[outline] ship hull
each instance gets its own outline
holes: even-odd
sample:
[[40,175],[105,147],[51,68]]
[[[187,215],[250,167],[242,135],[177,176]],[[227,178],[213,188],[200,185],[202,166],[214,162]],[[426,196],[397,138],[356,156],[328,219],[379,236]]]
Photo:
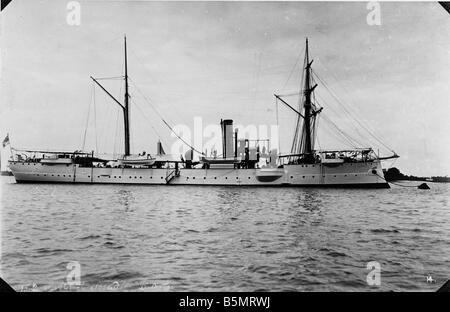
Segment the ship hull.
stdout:
[[[37,163],[10,161],[9,166],[17,183],[73,183],[96,184],[128,184],[161,185],[213,185],[236,186],[289,186],[322,187],[383,188],[389,188],[389,184],[383,179],[382,167],[379,161],[352,163],[344,163],[332,168],[323,164],[293,165],[285,165],[280,174],[276,174],[269,172],[265,173],[264,169],[186,169],[182,168],[177,172],[172,168],[115,168],[83,167],[73,164],[49,165]],[[263,178],[266,173],[268,178]]]

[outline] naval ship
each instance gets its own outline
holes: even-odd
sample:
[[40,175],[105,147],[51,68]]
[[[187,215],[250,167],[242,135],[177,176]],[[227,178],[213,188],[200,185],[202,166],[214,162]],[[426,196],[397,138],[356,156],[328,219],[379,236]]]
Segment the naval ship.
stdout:
[[8,165],[17,183],[57,183],[114,184],[169,185],[277,186],[327,187],[390,188],[383,175],[381,160],[399,157],[394,152],[393,156],[381,158],[372,148],[359,148],[340,150],[315,150],[316,120],[323,108],[316,104],[314,93],[317,86],[312,76],[312,63],[310,59],[307,38],[302,76],[301,99],[297,108],[280,95],[275,94],[275,98],[289,108],[297,119],[295,133],[290,153],[281,155],[276,149],[271,149],[269,140],[252,140],[241,138],[231,119],[224,119],[220,121],[222,133],[222,154],[209,156],[199,151],[199,159],[194,159],[194,148],[189,149],[184,156],[177,159],[167,156],[159,141],[156,154],[130,154],[130,135],[129,102],[127,62],[127,41],[124,37],[124,77],[125,91],[123,103],[117,99],[95,78],[91,76],[92,81],[105,92],[123,110],[124,136],[124,154],[114,159],[105,159],[93,152],[75,151],[15,150]]

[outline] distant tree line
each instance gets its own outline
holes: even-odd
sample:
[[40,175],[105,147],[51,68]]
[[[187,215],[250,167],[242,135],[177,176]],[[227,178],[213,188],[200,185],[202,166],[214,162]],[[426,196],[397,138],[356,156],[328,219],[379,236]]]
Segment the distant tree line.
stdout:
[[411,175],[406,175],[402,173],[401,173],[399,169],[395,167],[394,167],[387,169],[383,169],[384,175],[386,181],[405,180],[416,181],[425,181],[430,178],[428,177],[419,177]]

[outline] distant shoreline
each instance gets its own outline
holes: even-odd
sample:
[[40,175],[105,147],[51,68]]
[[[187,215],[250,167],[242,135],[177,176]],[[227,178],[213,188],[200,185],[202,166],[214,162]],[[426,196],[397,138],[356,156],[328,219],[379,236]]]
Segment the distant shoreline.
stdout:
[[390,182],[391,181],[422,181],[427,182],[446,183],[450,183],[450,177],[444,176],[419,177],[410,175],[406,175],[402,173],[401,173],[399,169],[395,167],[384,170],[384,176],[386,180],[386,181]]

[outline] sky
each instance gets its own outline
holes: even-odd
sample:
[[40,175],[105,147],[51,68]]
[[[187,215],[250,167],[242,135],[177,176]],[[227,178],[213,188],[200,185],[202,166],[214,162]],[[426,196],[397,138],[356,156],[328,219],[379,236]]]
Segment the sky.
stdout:
[[[85,150],[95,149],[104,153],[120,152],[123,144],[120,108],[97,87],[93,92],[93,84],[89,77],[115,77],[123,75],[123,35],[127,34],[128,50],[128,72],[130,76],[132,151],[137,153],[143,150],[154,152],[159,138],[169,151],[176,139],[161,121],[161,116],[172,126],[185,125],[194,131],[194,117],[201,117],[203,126],[219,124],[221,118],[230,118],[240,125],[275,125],[277,111],[273,94],[298,92],[306,36],[309,40],[313,69],[326,85],[320,83],[316,89],[325,116],[319,118],[317,148],[349,148],[328,120],[332,120],[340,129],[385,156],[391,152],[358,125],[356,119],[401,157],[394,163],[386,161],[384,167],[394,165],[406,174],[423,175],[450,175],[450,124],[448,120],[450,113],[450,15],[437,3],[412,2],[408,3],[380,3],[381,25],[368,25],[367,20],[367,2],[155,2],[133,1],[80,1],[80,25],[68,25],[67,16],[74,10],[67,7],[68,1],[28,1],[14,0],[1,14],[1,80],[0,133],[1,139],[9,132],[12,147],[46,150],[80,150],[85,136]],[[281,152],[289,152],[295,125],[295,115],[285,106],[277,106]],[[117,79],[100,81],[118,100],[123,101],[123,82]],[[297,105],[296,97],[288,97],[289,103]],[[339,102],[329,94],[327,88],[335,94]]]

